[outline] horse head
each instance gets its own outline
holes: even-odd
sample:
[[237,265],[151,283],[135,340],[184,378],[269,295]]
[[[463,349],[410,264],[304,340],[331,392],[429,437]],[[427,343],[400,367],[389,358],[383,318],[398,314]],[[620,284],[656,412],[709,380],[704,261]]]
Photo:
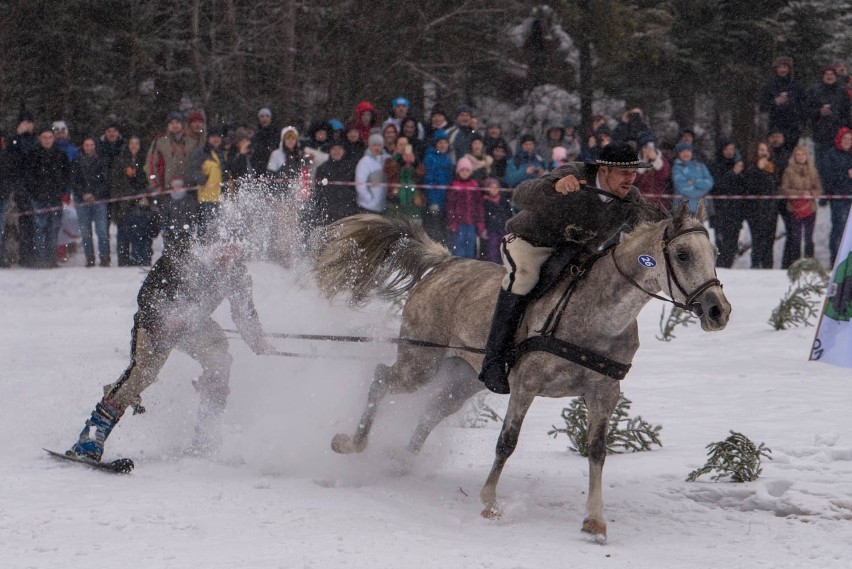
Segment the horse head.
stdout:
[[691,214],[686,203],[679,208],[668,223],[663,235],[663,250],[666,267],[666,282],[664,290],[679,305],[699,317],[702,329],[706,331],[715,331],[724,329],[730,316],[731,306],[724,294],[722,286],[717,277],[715,263],[718,252],[704,226],[706,210],[702,199],[695,215]]

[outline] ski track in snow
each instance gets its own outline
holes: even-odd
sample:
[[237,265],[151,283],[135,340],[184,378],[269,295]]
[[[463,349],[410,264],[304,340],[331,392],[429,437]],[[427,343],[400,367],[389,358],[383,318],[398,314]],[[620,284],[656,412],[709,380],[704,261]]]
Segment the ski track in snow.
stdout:
[[[126,415],[108,442],[105,459],[127,456],[137,461],[134,473],[122,477],[52,460],[40,448],[67,449],[102,391],[126,367],[135,296],[145,273],[136,269],[86,269],[73,267],[54,271],[0,271],[0,424],[5,435],[0,464],[0,568],[87,568],[104,563],[124,568],[382,568],[386,567],[519,569],[559,566],[594,568],[848,568],[852,552],[852,438],[847,427],[851,371],[806,361],[814,328],[775,332],[765,322],[789,284],[783,271],[719,271],[734,310],[728,330],[708,335],[695,326],[677,330],[671,343],[656,341],[662,304],[652,300],[640,316],[642,345],[623,389],[633,403],[630,413],[662,426],[663,447],[650,452],[609,456],[604,473],[604,495],[610,540],[602,547],[580,533],[589,470],[585,459],[567,451],[567,440],[546,435],[568,400],[537,400],[529,413],[517,448],[497,488],[505,516],[494,522],[481,518],[478,495],[492,462],[499,424],[463,429],[453,417],[437,428],[419,456],[409,460],[399,452],[412,431],[417,402],[414,396],[391,397],[377,419],[370,447],[360,456],[338,456],[329,449],[332,435],[355,428],[375,363],[393,361],[394,348],[384,345],[354,345],[274,340],[280,350],[367,356],[364,361],[257,358],[238,339],[230,342],[234,360],[223,450],[210,459],[187,456],[197,401],[191,382],[200,370],[186,355],[175,353],[145,397],[146,415]],[[251,263],[256,300],[265,329],[279,332],[393,335],[399,320],[379,304],[358,312],[320,298],[307,276],[263,263]],[[685,475],[706,462],[706,444],[724,439],[733,428],[773,450],[758,481],[744,484],[711,481],[708,475],[688,484]],[[225,328],[233,328],[226,304],[213,315]],[[508,398],[489,394],[487,402],[502,414]]]

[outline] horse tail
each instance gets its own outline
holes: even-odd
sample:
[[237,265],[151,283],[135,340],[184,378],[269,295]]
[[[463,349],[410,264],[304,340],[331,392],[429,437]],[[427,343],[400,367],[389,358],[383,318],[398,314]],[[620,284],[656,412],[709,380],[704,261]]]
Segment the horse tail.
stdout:
[[341,293],[349,293],[348,303],[353,306],[362,306],[368,303],[372,295],[388,300],[398,299],[406,293],[430,270],[453,258],[446,247],[432,240],[420,225],[405,217],[385,217],[374,214],[359,214],[338,220],[327,227],[323,245],[313,269],[318,286],[326,297],[332,298]]

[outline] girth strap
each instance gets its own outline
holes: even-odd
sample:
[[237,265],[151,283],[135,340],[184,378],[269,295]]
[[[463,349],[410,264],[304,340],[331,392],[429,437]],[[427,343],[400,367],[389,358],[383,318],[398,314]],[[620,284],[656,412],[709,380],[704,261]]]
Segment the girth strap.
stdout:
[[524,354],[537,351],[543,351],[580,365],[614,379],[622,381],[631,368],[631,364],[624,364],[552,336],[535,335],[524,339],[515,349],[510,358],[510,367],[514,366],[515,362]]

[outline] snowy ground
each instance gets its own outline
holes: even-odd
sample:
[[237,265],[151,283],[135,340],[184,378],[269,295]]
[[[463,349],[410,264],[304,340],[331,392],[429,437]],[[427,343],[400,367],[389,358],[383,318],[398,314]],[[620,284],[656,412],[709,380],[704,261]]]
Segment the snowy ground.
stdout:
[[[0,568],[87,568],[107,564],[125,569],[146,568],[535,568],[564,566],[593,568],[848,568],[852,554],[852,441],[848,419],[852,371],[807,361],[814,328],[776,332],[765,323],[789,284],[783,271],[721,270],[720,276],[733,307],[732,321],[724,332],[707,334],[694,327],[677,330],[677,338],[667,343],[656,340],[662,304],[653,300],[639,318],[643,344],[622,389],[633,402],[631,412],[662,426],[663,447],[647,453],[609,456],[604,475],[609,544],[597,545],[580,532],[587,481],[587,460],[567,451],[567,439],[547,436],[568,400],[537,400],[527,418],[518,448],[507,465],[498,490],[506,514],[499,522],[481,519],[478,493],[491,465],[499,424],[467,429],[456,416],[439,427],[406,471],[396,451],[408,440],[417,403],[412,397],[397,397],[378,418],[370,448],[361,456],[337,456],[328,445],[335,432],[351,432],[361,411],[373,365],[394,358],[391,347],[275,341],[281,350],[310,350],[323,354],[363,356],[362,360],[299,360],[255,356],[237,339],[230,343],[234,361],[224,449],[214,460],[187,456],[197,400],[190,382],[200,370],[189,357],[175,353],[145,398],[147,414],[125,417],[109,441],[105,458],[133,457],[137,469],[126,477],[53,461],[40,448],[66,449],[73,441],[105,384],[114,381],[127,364],[131,321],[142,270],[69,267],[54,271],[3,270],[0,275],[0,427],[5,435],[0,458]],[[267,331],[389,335],[398,322],[382,305],[358,313],[322,300],[306,276],[262,263],[252,263],[256,300]],[[759,481],[743,484],[683,481],[689,472],[705,463],[707,443],[724,439],[732,428],[773,449]],[[486,402],[502,412],[508,399],[490,394]],[[214,316],[225,327],[233,327],[225,307]]]

